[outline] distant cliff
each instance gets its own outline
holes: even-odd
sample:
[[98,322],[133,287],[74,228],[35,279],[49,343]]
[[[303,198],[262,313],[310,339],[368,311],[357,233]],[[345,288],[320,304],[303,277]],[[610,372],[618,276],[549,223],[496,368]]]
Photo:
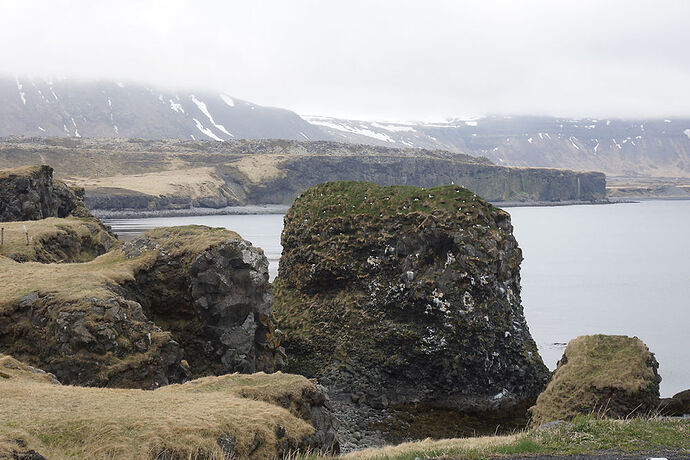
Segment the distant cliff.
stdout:
[[234,140],[221,143],[209,141],[82,139],[5,138],[0,143],[0,161],[10,165],[49,162],[65,180],[86,189],[85,203],[91,209],[136,210],[181,209],[193,207],[217,208],[249,204],[288,204],[306,188],[321,182],[337,180],[361,180],[386,185],[412,185],[426,187],[451,184],[463,185],[489,201],[549,202],[568,201],[595,201],[605,199],[605,176],[601,173],[535,168],[510,168],[496,165],[484,158],[438,150],[402,149],[321,141],[303,142],[280,140]]

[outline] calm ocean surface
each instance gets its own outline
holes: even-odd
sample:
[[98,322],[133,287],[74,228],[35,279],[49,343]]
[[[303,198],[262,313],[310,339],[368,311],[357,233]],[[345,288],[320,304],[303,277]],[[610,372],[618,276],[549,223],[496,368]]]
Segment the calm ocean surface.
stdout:
[[[516,237],[524,255],[522,267],[522,301],[529,326],[547,366],[553,370],[568,340],[580,335],[597,333],[634,335],[642,339],[655,354],[660,364],[662,396],[669,396],[690,386],[690,201],[649,201],[635,204],[509,208]],[[283,215],[225,215],[105,220],[122,237],[128,237],[154,227],[193,224],[230,228],[264,250],[269,260],[271,277],[275,277],[281,250],[280,238],[283,222]]]

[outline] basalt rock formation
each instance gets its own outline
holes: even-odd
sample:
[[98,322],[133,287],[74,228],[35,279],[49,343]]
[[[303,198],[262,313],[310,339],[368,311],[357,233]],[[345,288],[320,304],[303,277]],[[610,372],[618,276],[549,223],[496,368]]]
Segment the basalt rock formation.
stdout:
[[471,192],[456,185],[425,189],[399,186],[385,187],[359,182],[336,182],[318,185],[303,192],[287,213],[282,237],[283,253],[274,287],[274,311],[285,336],[288,370],[318,379],[327,386],[344,423],[342,434],[347,442],[381,433],[386,441],[435,436],[452,436],[467,431],[467,415],[482,415],[486,421],[495,414],[523,414],[545,386],[549,377],[525,322],[520,299],[519,268],[523,256],[513,236],[509,214],[483,201]]
[[660,407],[659,386],[661,379],[657,372],[658,363],[653,355],[642,341],[636,337],[604,335],[580,336],[570,341],[546,389],[539,397],[535,406],[530,409],[532,413],[532,423],[536,425],[555,420],[567,420],[579,415],[595,414],[614,418],[625,418],[637,415],[648,415],[653,413]]
[[263,252],[230,231],[200,227],[179,227],[152,231],[89,262],[44,265],[20,263],[0,256],[0,352],[12,354],[23,361],[55,374],[63,383],[114,387],[153,388],[199,376],[237,372],[275,371],[281,367],[283,354],[280,344],[280,332],[275,330],[271,317],[271,296],[266,259]]
[[49,165],[21,167],[14,169],[0,170],[0,221],[18,221],[43,219],[49,217],[65,217],[69,215],[86,216],[90,215],[83,205],[83,189],[71,188],[61,181],[53,180],[53,170]]

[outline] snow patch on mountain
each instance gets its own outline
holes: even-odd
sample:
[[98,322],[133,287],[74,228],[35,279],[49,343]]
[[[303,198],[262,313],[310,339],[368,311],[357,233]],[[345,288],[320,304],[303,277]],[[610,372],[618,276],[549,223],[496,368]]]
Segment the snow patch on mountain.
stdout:
[[[234,137],[223,125],[217,124],[208,110],[207,105],[202,101],[198,99],[192,94],[190,97],[199,110],[208,118],[212,125],[224,133],[232,137]],[[221,138],[217,140],[222,140]]]
[[176,102],[171,99],[169,99],[170,106],[171,110],[175,111],[175,112],[184,114],[185,113],[180,103]]
[[235,106],[235,101],[231,97],[222,93],[221,92],[220,97],[228,106],[233,107]]
[[195,118],[193,118],[194,123],[195,122],[197,129],[207,136],[217,141],[222,141],[224,140],[217,136],[209,129],[205,128],[201,122]]
[[26,100],[25,93],[21,90],[23,89],[23,85],[20,83],[18,78],[16,78],[16,83],[19,93],[20,97],[22,101],[23,105],[26,105]]
[[410,126],[393,124],[384,124],[376,122],[371,122],[370,126],[377,128],[383,129],[392,132],[415,132],[414,128]]
[[351,133],[368,137],[391,143],[396,143],[395,140],[385,133],[373,131],[362,122],[354,121],[337,120],[324,117],[302,117],[312,124],[321,126],[344,132]]

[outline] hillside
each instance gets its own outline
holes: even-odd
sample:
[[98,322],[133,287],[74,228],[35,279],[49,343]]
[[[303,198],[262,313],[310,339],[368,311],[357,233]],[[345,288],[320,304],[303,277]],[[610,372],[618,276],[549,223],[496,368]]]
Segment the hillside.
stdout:
[[597,201],[605,198],[605,178],[603,174],[539,168],[509,168],[496,165],[484,158],[436,150],[402,149],[321,141],[317,142],[278,140],[231,140],[224,142],[206,141],[61,138],[5,138],[0,141],[0,163],[12,166],[47,163],[53,165],[57,176],[86,190],[85,203],[92,209],[127,209],[150,210],[232,206],[252,204],[289,204],[306,188],[325,181],[342,180],[361,180],[386,185],[411,185],[429,187],[454,183],[468,188],[486,199],[494,201]]
[[308,123],[292,111],[276,108],[264,107],[217,92],[200,91],[192,92],[175,92],[129,83],[110,81],[80,81],[18,77],[0,77],[0,136],[16,135],[58,137],[100,137],[156,139],[169,138],[211,140],[279,138],[301,140],[329,139],[320,129]]
[[521,116],[509,117],[494,116],[467,120],[453,120],[442,123],[408,123],[370,122],[322,117],[305,118],[342,142],[364,143],[389,146],[401,146],[448,150],[488,158],[499,165],[563,168],[567,169],[600,171],[613,176],[690,177],[690,119],[652,120],[578,119]]

